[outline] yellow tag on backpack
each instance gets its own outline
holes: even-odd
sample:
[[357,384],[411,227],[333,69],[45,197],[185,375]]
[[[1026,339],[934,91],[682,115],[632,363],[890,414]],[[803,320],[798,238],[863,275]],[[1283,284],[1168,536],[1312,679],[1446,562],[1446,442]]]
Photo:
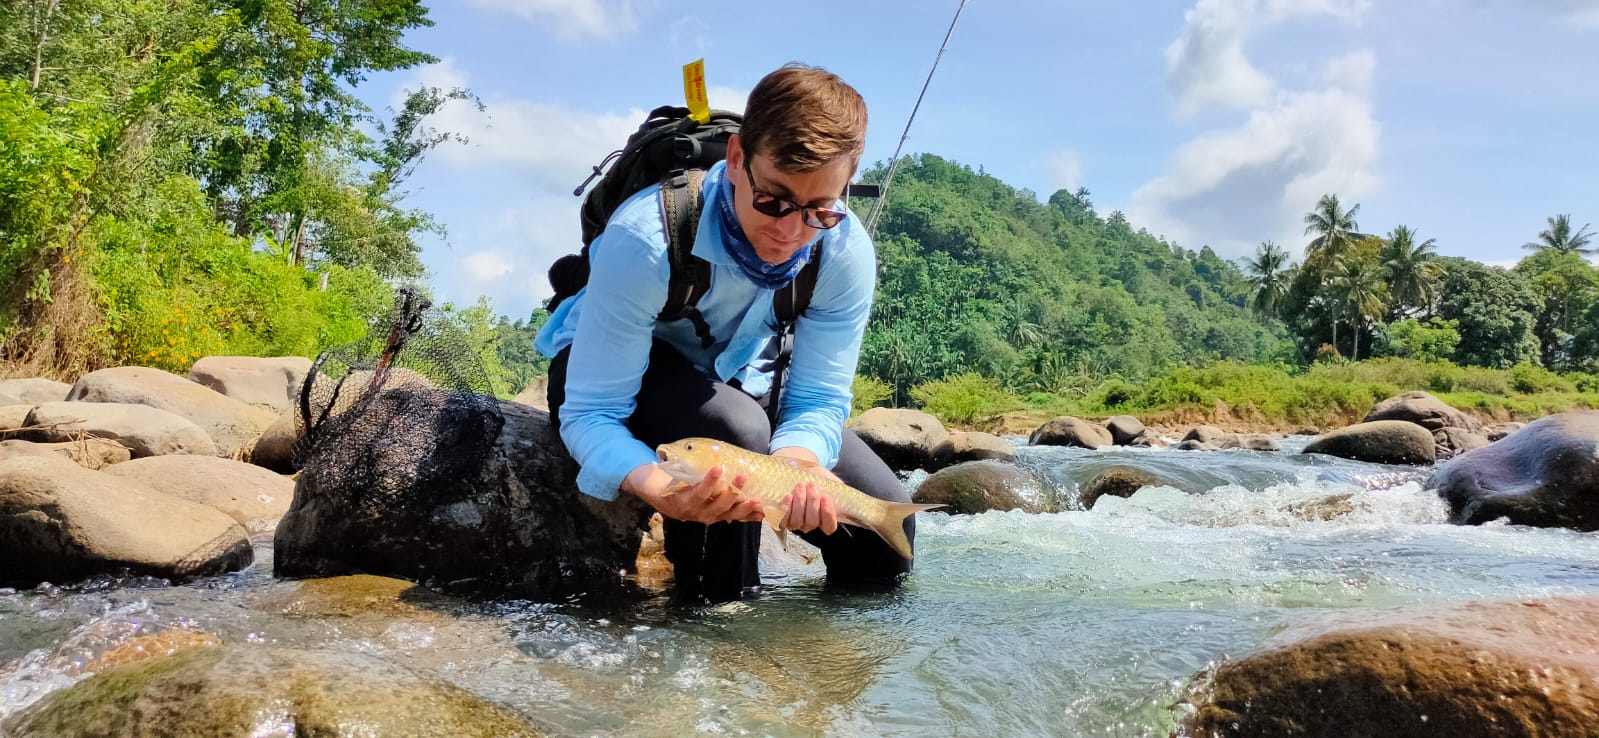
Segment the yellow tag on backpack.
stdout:
[[704,75],[704,58],[683,66],[683,73],[685,97],[691,118],[702,125],[710,122],[710,113]]

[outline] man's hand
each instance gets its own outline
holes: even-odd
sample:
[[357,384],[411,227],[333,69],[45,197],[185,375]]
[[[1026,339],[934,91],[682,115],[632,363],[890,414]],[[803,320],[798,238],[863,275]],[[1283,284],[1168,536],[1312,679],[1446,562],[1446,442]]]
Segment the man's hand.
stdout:
[[654,464],[646,464],[632,470],[624,481],[623,489],[641,498],[664,516],[679,520],[706,524],[731,521],[744,522],[758,522],[764,520],[764,512],[759,500],[740,500],[739,490],[748,482],[742,474],[730,481],[725,479],[721,466],[711,470],[699,484],[686,485],[673,479]]
[[[806,532],[819,528],[826,534],[831,535],[837,530],[838,524],[836,510],[832,499],[821,494],[815,482],[801,482],[782,502],[780,509],[786,511],[782,527],[800,532]],[[842,481],[831,471],[820,465],[816,456],[809,450],[797,445],[774,450],[772,456],[797,459],[805,464],[808,471],[835,481]]]

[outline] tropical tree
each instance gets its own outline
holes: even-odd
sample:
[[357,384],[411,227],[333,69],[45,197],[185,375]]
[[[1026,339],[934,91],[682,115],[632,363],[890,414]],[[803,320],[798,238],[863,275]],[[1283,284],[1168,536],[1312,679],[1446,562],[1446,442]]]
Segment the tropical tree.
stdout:
[[1351,244],[1359,238],[1356,216],[1360,208],[1359,203],[1345,210],[1336,195],[1326,194],[1320,198],[1315,208],[1303,218],[1306,224],[1305,235],[1316,235],[1307,248],[1307,259],[1318,256],[1330,261],[1335,261],[1348,250]]
[[1592,246],[1594,234],[1589,232],[1589,224],[1585,224],[1573,233],[1569,214],[1559,214],[1546,219],[1550,228],[1540,232],[1538,240],[1524,244],[1523,249],[1534,251],[1551,250],[1566,253],[1574,253],[1586,256],[1599,252],[1599,247]]
[[1249,297],[1249,306],[1258,315],[1276,316],[1292,282],[1293,267],[1289,262],[1289,252],[1272,242],[1267,240],[1260,245],[1254,258],[1245,260],[1244,268],[1250,282],[1254,287]]
[[1387,286],[1383,283],[1381,269],[1367,259],[1347,259],[1337,263],[1333,268],[1329,282],[1336,303],[1353,325],[1354,340],[1352,360],[1358,361],[1360,336],[1370,321],[1381,317],[1387,306]]
[[1417,243],[1414,230],[1403,224],[1395,227],[1384,241],[1379,257],[1389,285],[1392,311],[1395,318],[1410,315],[1414,309],[1429,313],[1437,294],[1438,279],[1441,269],[1437,259],[1435,238]]

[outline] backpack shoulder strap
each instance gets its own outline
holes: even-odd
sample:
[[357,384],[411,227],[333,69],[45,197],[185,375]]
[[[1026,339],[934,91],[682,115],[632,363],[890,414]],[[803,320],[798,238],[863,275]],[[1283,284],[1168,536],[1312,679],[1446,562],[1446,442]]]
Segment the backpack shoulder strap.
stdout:
[[711,265],[692,253],[703,205],[702,190],[704,172],[700,170],[670,172],[661,182],[660,199],[670,270],[667,299],[657,319],[663,321],[672,321],[687,318],[693,321],[697,335],[704,346],[710,346],[714,341],[707,324],[696,308],[697,301],[710,289]]
[[809,260],[787,287],[774,292],[774,314],[780,330],[792,325],[797,318],[805,312],[810,303],[818,277],[823,255],[823,239],[819,239],[812,247],[812,252]]

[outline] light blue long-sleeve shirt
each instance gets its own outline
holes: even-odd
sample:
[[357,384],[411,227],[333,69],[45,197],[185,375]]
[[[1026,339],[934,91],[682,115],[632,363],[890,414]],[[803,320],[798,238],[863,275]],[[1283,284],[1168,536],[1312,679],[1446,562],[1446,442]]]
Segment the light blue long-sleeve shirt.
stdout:
[[[723,381],[738,379],[743,390],[758,398],[769,392],[772,377],[762,356],[777,339],[772,290],[761,288],[744,276],[728,251],[719,211],[725,165],[718,163],[706,174],[703,208],[692,253],[712,265],[710,287],[696,304],[715,340],[704,348],[689,320],[657,321],[666,300],[670,266],[657,186],[645,189],[623,202],[589,250],[590,278],[585,288],[561,303],[536,337],[534,349],[551,358],[570,345],[564,403],[560,409],[560,436],[581,468],[577,482],[582,492],[601,499],[613,500],[630,470],[657,460],[654,451],[635,438],[624,424],[634,411],[653,340],[665,340],[700,369]],[[795,446],[809,450],[827,467],[835,466],[852,397],[851,387],[875,288],[876,260],[873,244],[859,220],[851,213],[838,227],[822,232],[822,264],[809,308],[795,323],[794,347],[771,449]]]

